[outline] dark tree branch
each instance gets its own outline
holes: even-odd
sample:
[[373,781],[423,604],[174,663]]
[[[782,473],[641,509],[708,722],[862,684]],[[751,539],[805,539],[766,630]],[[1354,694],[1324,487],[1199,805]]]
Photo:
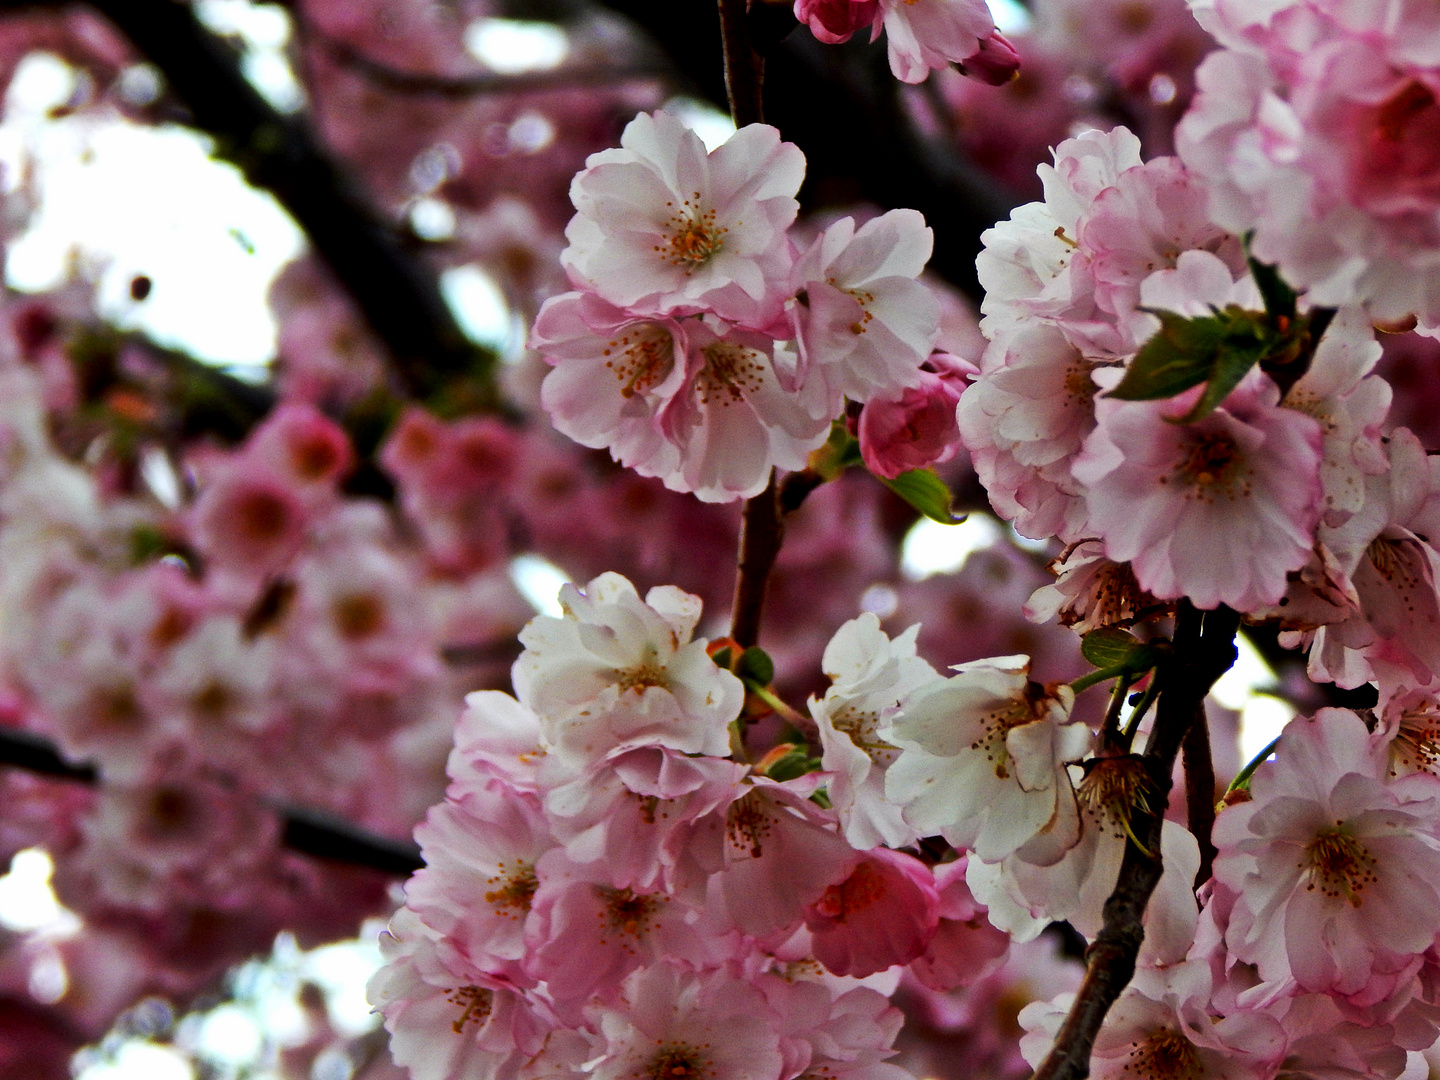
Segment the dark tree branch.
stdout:
[[[299,222],[316,250],[390,352],[400,378],[413,393],[423,395],[448,377],[466,373],[486,380],[495,365],[495,356],[468,341],[443,299],[436,274],[406,253],[395,235],[371,209],[363,195],[327,155],[302,120],[281,115],[246,81],[230,48],[201,25],[189,4],[166,0],[91,0],[90,5],[110,20],[163,73],[173,94],[187,107],[196,127],[216,138],[216,153],[238,165],[250,182],[271,192]],[[0,11],[62,6],[57,0],[0,0]]]
[[765,61],[753,48],[747,24],[747,0],[718,0],[726,92],[731,115],[737,127],[764,122],[763,93]]
[[453,77],[400,70],[377,61],[347,43],[320,34],[312,29],[312,37],[340,64],[357,72],[377,86],[396,93],[461,100],[488,94],[533,92],[588,86],[611,86],[626,79],[674,78],[673,66],[658,60],[641,62],[627,66],[585,67],[562,68],[558,70],[520,74],[485,73]]
[[[292,849],[313,856],[366,867],[406,878],[424,865],[415,844],[370,834],[324,812],[301,807],[281,806],[275,809],[283,818],[283,843]],[[50,741],[34,734],[8,727],[0,727],[0,766],[16,767],[45,776],[91,785],[101,783],[101,777],[93,765],[71,763],[64,758]]]
[[1136,808],[1132,817],[1132,837],[1139,837],[1143,846],[1128,838],[1115,889],[1104,905],[1102,928],[1087,952],[1087,971],[1077,996],[1049,1054],[1036,1070],[1032,1080],[1084,1080],[1089,1074],[1090,1053],[1104,1018],[1131,979],[1144,936],[1143,919],[1145,908],[1162,874],[1161,833],[1175,760],[1192,725],[1204,722],[1203,703],[1215,681],[1233,664],[1236,654],[1234,639],[1240,616],[1226,608],[1203,614],[1182,600],[1174,638],[1174,652],[1157,674],[1165,679],[1158,703],[1156,720],[1143,757],[1149,780],[1147,798],[1153,813]]
[[745,503],[742,520],[736,586],[732,611],[731,637],[744,649],[757,644],[768,580],[783,541],[784,525],[779,504],[779,490],[773,469],[770,481],[765,490]]
[[1187,823],[1199,846],[1200,862],[1194,883],[1196,890],[1210,879],[1216,850],[1212,836],[1215,817],[1216,795],[1216,782],[1208,724],[1202,709],[1186,736],[1183,746],[1183,764],[1186,788],[1187,810]]

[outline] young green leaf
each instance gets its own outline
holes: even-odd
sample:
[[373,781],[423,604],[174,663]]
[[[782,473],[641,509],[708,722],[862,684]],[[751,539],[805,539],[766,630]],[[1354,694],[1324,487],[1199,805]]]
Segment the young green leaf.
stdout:
[[928,468],[912,470],[902,473],[893,480],[878,478],[889,488],[925,517],[947,525],[960,523],[965,517],[956,517],[951,510],[951,491],[934,471]]
[[1101,627],[1084,635],[1081,647],[1083,657],[1097,668],[1109,668],[1122,663],[1130,653],[1141,644],[1130,632],[1116,627]]

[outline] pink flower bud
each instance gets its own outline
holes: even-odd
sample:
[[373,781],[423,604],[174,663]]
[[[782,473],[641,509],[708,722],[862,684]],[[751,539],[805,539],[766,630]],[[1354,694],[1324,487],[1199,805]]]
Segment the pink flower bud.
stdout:
[[964,362],[943,353],[933,354],[926,367],[940,366],[941,374],[921,369],[921,386],[906,390],[898,400],[873,400],[866,404],[860,416],[858,435],[863,459],[868,469],[877,476],[892,480],[902,472],[950,460],[961,446],[956,411],[963,385]]
[[967,76],[994,86],[1005,85],[1019,76],[1020,56],[1014,45],[996,29],[986,39],[981,39],[977,50],[958,64],[959,69]]
[[878,0],[795,0],[794,11],[797,20],[808,24],[814,36],[820,41],[831,44],[845,43],[856,30],[872,26],[879,9]]

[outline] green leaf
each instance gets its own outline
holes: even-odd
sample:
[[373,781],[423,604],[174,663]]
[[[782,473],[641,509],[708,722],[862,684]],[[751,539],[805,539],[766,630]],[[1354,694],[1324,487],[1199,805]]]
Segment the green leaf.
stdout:
[[710,659],[719,667],[726,670],[730,670],[732,662],[732,650],[729,646],[725,646],[715,652]]
[[1231,307],[1200,317],[1188,317],[1165,311],[1153,311],[1161,321],[1161,329],[1140,348],[1119,384],[1107,396],[1129,401],[1146,401],[1170,398],[1203,383],[1209,384],[1192,409],[1177,423],[1193,423],[1213,411],[1255,365],[1285,345],[1286,339],[1272,330],[1264,314]]
[[1103,627],[1085,634],[1082,640],[1081,650],[1084,658],[1097,668],[1108,668],[1122,664],[1132,651],[1142,644],[1128,631],[1115,627]]
[[1283,319],[1293,321],[1297,313],[1297,294],[1281,277],[1276,267],[1258,261],[1250,255],[1247,260],[1252,275],[1264,300],[1267,313],[1273,322]]
[[774,665],[772,660],[764,650],[757,646],[752,646],[745,649],[741,655],[735,671],[741,679],[753,682],[762,687],[769,686],[774,678]]
[[956,517],[951,510],[951,491],[933,470],[927,468],[907,471],[892,480],[880,478],[882,482],[913,508],[926,517],[946,525],[957,524],[965,520],[964,516]]

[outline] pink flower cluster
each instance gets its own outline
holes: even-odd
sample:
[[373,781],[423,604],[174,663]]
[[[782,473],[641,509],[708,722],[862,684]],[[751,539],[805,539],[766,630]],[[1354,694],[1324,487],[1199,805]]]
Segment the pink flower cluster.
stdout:
[[834,222],[801,251],[790,235],[805,167],[802,153],[766,125],[748,125],[712,152],[673,115],[641,113],[626,128],[619,148],[592,155],[570,189],[577,213],[570,223],[562,261],[576,290],[546,301],[536,320],[530,344],[554,367],[543,384],[541,402],[558,429],[584,446],[607,448],[619,463],[712,503],[753,496],[765,487],[773,468],[799,469],[826,438],[845,401],[901,402],[907,394],[954,400],[947,383],[922,370],[938,337],[938,304],[917,278],[930,255],[932,236],[918,212],[894,209],[858,227],[850,217]]
[[[383,942],[388,965],[369,984],[370,999],[385,1016],[395,1057],[418,1080],[453,1080],[472,1074],[651,1076],[689,1074],[749,1080],[787,1080],[804,1075],[903,1080],[903,1072],[887,1062],[902,1016],[886,1002],[903,964],[921,984],[941,991],[973,982],[1003,960],[1009,938],[989,925],[966,885],[964,860],[933,866],[893,848],[914,835],[851,762],[848,787],[837,770],[781,779],[767,775],[792,747],[782,746],[752,766],[729,753],[745,694],[739,680],[708,657],[706,641],[692,637],[701,613],[698,599],[670,586],[653,589],[642,599],[624,577],[608,574],[560,593],[564,617],[537,616],[521,635],[526,648],[514,668],[516,699],[496,691],[472,694],[456,733],[447,794],[417,831],[427,865],[407,886],[406,902]],[[824,752],[883,766],[895,751],[875,733],[874,716],[888,717],[909,686],[937,681],[932,669],[913,655],[913,633],[891,646],[870,616],[844,627],[825,655],[833,690],[811,708],[828,734]],[[837,802],[833,809],[815,793],[828,778]]]
[[1342,3],[1314,0],[1254,4],[1239,0],[1191,0],[1199,19],[1225,46],[1198,69],[1199,95],[1177,130],[1178,149],[1186,165],[1207,180],[1214,219],[1236,233],[1254,232],[1253,250],[1320,306],[1363,304],[1377,321],[1403,328],[1419,322],[1430,331],[1440,329],[1440,79],[1440,22],[1425,3]]
[[[1187,597],[1204,609],[1222,604],[1254,614],[1284,602],[1293,578],[1343,545],[1334,529],[1367,545],[1386,525],[1371,518],[1385,513],[1365,492],[1392,469],[1382,436],[1390,394],[1384,382],[1370,374],[1381,353],[1364,311],[1347,307],[1329,322],[1304,376],[1283,395],[1267,375],[1253,369],[1216,411],[1191,423],[1180,422],[1201,391],[1197,389],[1165,401],[1125,401],[1109,395],[1160,324],[1157,309],[1192,318],[1235,307],[1261,315],[1265,306],[1241,255],[1239,239],[1210,221],[1207,184],[1173,157],[1140,161],[1138,142],[1125,130],[1085,133],[1058,146],[1054,166],[1040,169],[1047,198],[1024,206],[986,235],[978,266],[987,289],[982,329],[990,339],[978,377],[959,403],[960,430],[993,506],[1025,535],[1080,545],[1063,565],[1066,620],[1082,623],[1121,574],[1131,597],[1117,601],[1133,613],[1143,602]],[[1305,629],[1333,619],[1318,615]],[[1354,574],[1353,561],[1338,573]]]

